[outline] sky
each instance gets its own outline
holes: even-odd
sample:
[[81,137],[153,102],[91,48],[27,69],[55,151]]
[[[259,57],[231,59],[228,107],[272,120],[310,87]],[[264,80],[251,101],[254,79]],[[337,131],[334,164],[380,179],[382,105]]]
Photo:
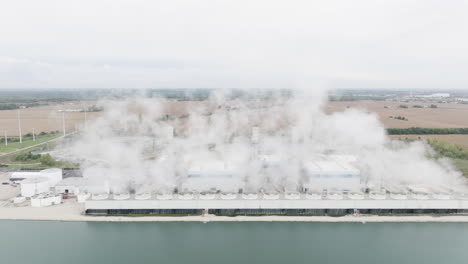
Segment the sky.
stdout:
[[335,0],[309,1],[289,0],[206,0],[202,1],[178,0],[152,1],[130,0],[40,0],[0,1],[0,88],[280,88],[307,88],[319,85],[334,88],[468,88],[468,1],[462,0],[439,1],[431,0]]

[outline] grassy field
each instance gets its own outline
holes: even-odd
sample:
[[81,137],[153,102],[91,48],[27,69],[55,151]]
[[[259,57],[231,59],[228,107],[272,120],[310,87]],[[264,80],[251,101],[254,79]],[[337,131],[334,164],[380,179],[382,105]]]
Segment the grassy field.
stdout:
[[32,146],[38,144],[60,137],[62,135],[57,135],[47,136],[41,137],[36,139],[36,141],[30,140],[26,140],[21,143],[17,142],[8,143],[8,146],[5,146],[4,142],[2,139],[2,144],[0,146],[0,153],[8,153],[20,149]]
[[468,178],[468,160],[460,159],[453,159],[453,162],[456,168],[463,173],[464,176]]
[[468,135],[392,135],[389,137],[393,139],[404,140],[420,140],[435,139],[446,143],[453,144],[468,148]]

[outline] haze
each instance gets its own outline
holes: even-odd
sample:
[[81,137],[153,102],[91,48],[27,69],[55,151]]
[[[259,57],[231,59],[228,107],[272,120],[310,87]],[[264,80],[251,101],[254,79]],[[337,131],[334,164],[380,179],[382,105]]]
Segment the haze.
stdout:
[[330,1],[266,1],[262,0],[240,1],[124,1],[120,0],[104,1],[3,1],[0,5],[0,88],[262,88],[312,88],[318,85],[332,88],[467,88],[468,80],[464,71],[468,65],[468,37],[466,33],[468,5],[467,1],[424,1],[420,0],[390,1],[361,0],[357,1],[334,0]]

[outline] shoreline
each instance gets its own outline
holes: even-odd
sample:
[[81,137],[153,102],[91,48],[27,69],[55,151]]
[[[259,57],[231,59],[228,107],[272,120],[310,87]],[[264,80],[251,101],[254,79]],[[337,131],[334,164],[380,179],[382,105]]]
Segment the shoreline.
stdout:
[[350,215],[336,217],[328,216],[217,216],[213,215],[187,216],[90,216],[82,214],[84,207],[82,204],[74,203],[64,203],[64,204],[48,207],[37,208],[26,206],[22,207],[6,206],[0,207],[0,220],[51,221],[82,222],[198,222],[202,223],[217,222],[306,222],[329,223],[377,223],[381,222],[394,223],[422,223],[427,222],[450,223],[468,223],[468,215],[450,215],[436,216],[426,215],[404,216]]

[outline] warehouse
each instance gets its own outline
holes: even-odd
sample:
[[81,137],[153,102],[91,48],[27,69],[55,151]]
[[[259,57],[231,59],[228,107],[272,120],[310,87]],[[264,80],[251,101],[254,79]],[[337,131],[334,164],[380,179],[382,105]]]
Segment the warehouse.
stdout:
[[63,176],[62,169],[58,168],[50,168],[52,169],[47,169],[39,171],[25,171],[13,172],[10,177],[10,180],[14,181],[18,181],[26,179],[43,178],[47,178],[50,186],[53,186],[59,182],[63,179]]
[[353,159],[345,156],[327,156],[303,162],[303,167],[304,177],[303,188],[306,190],[335,190],[358,191],[362,188],[361,177],[360,171],[351,164]]
[[103,180],[86,178],[82,177],[70,177],[65,179],[64,179],[55,185],[55,191],[58,193],[63,193],[78,194],[82,192],[95,193],[100,193],[109,191],[108,183]]
[[41,177],[34,177],[36,178],[31,178],[25,179],[20,182],[21,192],[21,196],[26,197],[31,197],[35,195],[48,192],[50,188],[50,183],[48,179],[49,178]]
[[54,186],[62,180],[63,177],[62,170],[63,169],[55,168],[38,171],[25,171],[13,172],[10,176],[10,181],[19,181],[21,189],[21,197],[31,197],[35,195],[47,192]]
[[217,190],[237,192],[242,186],[242,182],[239,173],[239,168],[230,163],[219,160],[202,160],[191,162],[182,186],[182,191],[217,191]]
[[468,214],[468,200],[466,196],[460,196],[453,194],[449,200],[433,198],[422,200],[410,198],[405,200],[395,200],[385,196],[385,200],[373,199],[368,195],[363,199],[353,199],[348,196],[341,200],[326,199],[308,199],[301,194],[300,199],[288,200],[283,195],[277,200],[270,200],[264,199],[260,196],[256,199],[246,199],[239,195],[230,201],[217,198],[209,201],[196,198],[190,200],[180,199],[176,196],[168,200],[137,200],[133,199],[118,201],[108,199],[100,200],[86,200],[85,205],[85,213],[93,215],[98,214],[102,215],[115,214],[158,214],[165,211],[175,214],[200,214],[200,212],[222,215],[277,215],[335,215],[360,214]]

